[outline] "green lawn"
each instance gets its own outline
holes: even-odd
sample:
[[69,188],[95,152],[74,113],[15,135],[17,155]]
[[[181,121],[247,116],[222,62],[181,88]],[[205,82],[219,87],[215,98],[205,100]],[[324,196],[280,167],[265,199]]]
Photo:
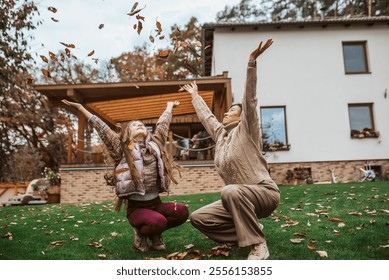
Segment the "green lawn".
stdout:
[[[6,260],[27,259],[50,260],[75,259],[85,260],[102,259],[117,260],[155,258],[181,258],[190,259],[195,257],[203,259],[246,259],[249,249],[232,246],[231,250],[226,249],[212,250],[218,244],[206,238],[188,222],[181,226],[170,230],[164,233],[164,238],[167,245],[167,251],[142,254],[132,248],[132,238],[133,232],[127,221],[123,210],[119,213],[112,212],[113,202],[98,203],[28,206],[0,208],[0,259]],[[389,260],[389,206],[388,202],[389,182],[372,182],[323,185],[281,186],[281,203],[272,216],[262,220],[270,252],[270,260],[309,260],[322,259],[316,251],[321,251],[329,256],[324,259],[339,260]],[[176,201],[188,205],[191,212],[202,206],[218,199],[219,193],[164,197],[163,200]],[[175,251],[181,254],[174,256]],[[190,249],[185,248],[191,244]]]

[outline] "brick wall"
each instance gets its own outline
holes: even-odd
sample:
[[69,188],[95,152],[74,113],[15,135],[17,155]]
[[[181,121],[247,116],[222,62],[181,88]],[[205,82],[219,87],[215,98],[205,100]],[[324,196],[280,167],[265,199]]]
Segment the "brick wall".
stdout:
[[[61,203],[81,203],[114,199],[115,195],[110,186],[106,186],[104,176],[107,171],[107,167],[103,166],[75,165],[61,167]],[[335,169],[335,174],[338,182],[348,182],[359,181],[362,177],[362,172],[358,170],[365,166],[366,161],[339,161],[335,162],[321,162],[299,163],[270,164],[270,168],[272,177],[278,185],[287,184],[302,184],[306,182],[299,180],[293,180],[289,182],[285,180],[287,170],[292,170],[297,167],[310,168],[313,182],[331,182],[332,179],[330,169]],[[223,187],[223,183],[212,164],[208,163],[197,165],[185,165],[181,173],[182,178],[177,177],[178,185],[172,184],[170,188],[170,194],[174,195],[217,192]],[[372,166],[381,166],[381,178],[389,179],[389,160],[373,160],[368,162]]]

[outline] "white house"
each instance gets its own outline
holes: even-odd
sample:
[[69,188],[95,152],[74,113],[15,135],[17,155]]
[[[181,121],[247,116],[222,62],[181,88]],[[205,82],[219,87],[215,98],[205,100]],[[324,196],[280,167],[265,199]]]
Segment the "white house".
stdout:
[[294,172],[294,179],[312,179],[319,182],[336,180],[345,182],[361,180],[363,173],[360,169],[373,168],[382,179],[389,179],[389,17],[376,17],[372,18],[327,19],[314,21],[304,21],[269,23],[208,23],[203,26],[203,44],[207,47],[204,52],[204,76],[213,76],[226,71],[231,79],[234,102],[240,102],[243,95],[247,63],[250,52],[257,47],[259,42],[271,37],[275,43],[257,60],[258,81],[257,88],[259,104],[258,111],[261,117],[262,131],[267,138],[263,140],[268,146],[267,158],[273,175],[280,184],[284,179],[293,180],[290,171]]

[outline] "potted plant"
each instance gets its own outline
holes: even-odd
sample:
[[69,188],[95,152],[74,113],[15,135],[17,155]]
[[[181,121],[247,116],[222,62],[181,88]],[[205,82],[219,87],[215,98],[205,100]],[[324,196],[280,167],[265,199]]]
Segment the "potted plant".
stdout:
[[38,196],[40,195],[39,188],[38,184],[35,183],[31,185],[33,192],[33,196]]
[[57,173],[50,168],[45,167],[47,168],[44,169],[44,174],[46,179],[49,183],[49,185],[47,189],[48,203],[59,203],[60,201],[60,188],[61,178],[59,173]]

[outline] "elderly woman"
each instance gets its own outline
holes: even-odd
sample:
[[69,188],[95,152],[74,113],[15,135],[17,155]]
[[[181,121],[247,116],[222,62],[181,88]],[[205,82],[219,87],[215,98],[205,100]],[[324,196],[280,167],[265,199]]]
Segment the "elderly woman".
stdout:
[[215,163],[216,169],[226,184],[221,193],[221,199],[199,209],[191,214],[191,221],[194,226],[210,238],[218,242],[237,242],[240,247],[250,246],[249,260],[263,260],[269,258],[269,254],[262,226],[257,219],[268,217],[276,208],[280,199],[280,194],[278,186],[270,177],[268,165],[262,154],[259,126],[259,119],[257,113],[256,83],[257,79],[256,59],[273,43],[270,38],[262,47],[262,41],[257,48],[250,54],[247,70],[246,85],[242,103],[233,105],[224,115],[222,122],[218,121],[199,94],[196,82],[182,87],[191,94],[193,104],[200,120],[216,144],[215,149]]
[[164,147],[166,142],[170,123],[172,117],[171,113],[173,108],[179,105],[178,101],[167,103],[166,109],[158,120],[154,133],[149,133],[142,121],[133,121],[129,123],[120,135],[111,130],[104,122],[84,108],[81,104],[63,100],[64,103],[77,109],[84,114],[90,124],[95,128],[116,164],[114,173],[116,185],[116,192],[119,198],[117,210],[119,210],[123,200],[127,206],[127,217],[130,223],[135,230],[134,237],[134,247],[142,252],[148,252],[148,238],[152,243],[152,248],[156,250],[165,250],[166,246],[162,238],[162,232],[168,229],[179,226],[187,220],[189,214],[186,206],[178,203],[161,201],[159,193],[168,191],[170,181],[177,183],[173,176],[174,163],[170,160]]

